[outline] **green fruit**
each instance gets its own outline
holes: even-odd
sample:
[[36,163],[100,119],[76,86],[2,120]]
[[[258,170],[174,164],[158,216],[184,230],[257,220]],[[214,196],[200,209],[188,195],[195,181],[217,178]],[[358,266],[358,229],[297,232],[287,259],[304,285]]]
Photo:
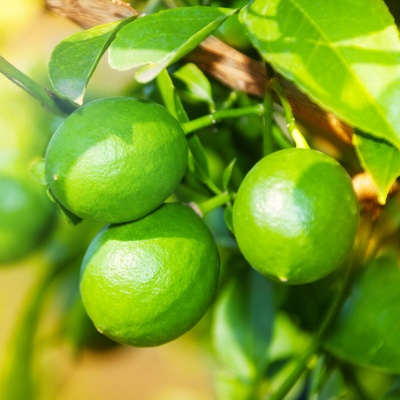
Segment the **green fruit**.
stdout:
[[48,198],[40,185],[32,179],[1,174],[0,177],[0,262],[3,263],[14,261],[26,255],[35,248],[52,225],[54,214],[54,205]]
[[177,120],[163,107],[158,104],[138,99],[121,97],[97,100],[80,107],[65,120],[54,134],[48,146],[45,161],[46,178],[53,195],[63,206],[81,218],[114,223],[130,221],[140,218],[152,211],[166,200],[172,193],[184,174],[187,161],[187,142],[183,131]]
[[233,208],[233,223],[235,234],[240,250],[251,265],[262,274],[273,279],[292,284],[304,284],[320,279],[339,267],[349,253],[356,235],[359,221],[359,209],[357,199],[353,190],[351,180],[344,168],[335,160],[327,155],[311,149],[297,149],[293,148],[279,151],[271,154],[260,160],[246,176],[239,189]]
[[161,345],[178,337],[195,325],[205,313],[213,298],[219,278],[219,260],[218,253],[213,237],[204,223],[191,208],[176,204],[166,204],[142,219],[129,223],[106,226],[95,238],[89,247],[82,263],[80,289],[85,309],[99,331],[119,343],[141,347]]

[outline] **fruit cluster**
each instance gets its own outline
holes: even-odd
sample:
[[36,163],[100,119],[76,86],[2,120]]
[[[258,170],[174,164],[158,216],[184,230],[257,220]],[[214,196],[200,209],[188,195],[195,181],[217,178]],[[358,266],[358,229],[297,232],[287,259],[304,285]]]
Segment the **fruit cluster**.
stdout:
[[[156,346],[172,340],[186,332],[200,320],[213,300],[219,281],[219,255],[213,236],[199,216],[189,207],[176,203],[164,203],[175,190],[187,169],[188,147],[184,131],[178,121],[163,107],[156,103],[133,98],[121,97],[97,100],[80,107],[61,124],[49,142],[45,159],[45,175],[51,194],[62,207],[81,218],[107,223],[88,248],[81,267],[80,289],[84,306],[98,330],[117,342],[137,346]],[[240,251],[251,265],[266,277],[290,284],[305,284],[323,278],[341,265],[351,249],[358,227],[359,214],[358,203],[348,174],[338,162],[325,154],[311,149],[290,148],[272,153],[259,161],[246,176],[239,189],[233,207],[233,228]]]
[[103,99],[88,103],[71,114],[56,131],[48,146],[45,159],[46,178],[52,195],[63,207],[80,217],[109,224],[94,239],[87,251],[82,264],[80,289],[84,306],[98,330],[117,342],[138,346],[153,346],[163,344],[181,335],[199,321],[211,303],[217,287],[219,275],[219,260],[217,248],[211,233],[201,219],[191,208],[175,203],[162,204],[173,192],[185,172],[188,155],[188,146],[182,127],[164,108],[155,103],[127,97]]

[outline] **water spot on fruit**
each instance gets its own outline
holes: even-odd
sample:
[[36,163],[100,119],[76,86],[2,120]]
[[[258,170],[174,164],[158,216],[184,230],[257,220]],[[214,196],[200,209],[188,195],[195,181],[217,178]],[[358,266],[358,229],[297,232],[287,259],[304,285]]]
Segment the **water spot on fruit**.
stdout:
[[58,180],[59,176],[56,174],[53,175],[53,180],[56,180],[54,181]]
[[281,282],[287,282],[288,280],[288,278],[284,276],[280,276],[279,279]]

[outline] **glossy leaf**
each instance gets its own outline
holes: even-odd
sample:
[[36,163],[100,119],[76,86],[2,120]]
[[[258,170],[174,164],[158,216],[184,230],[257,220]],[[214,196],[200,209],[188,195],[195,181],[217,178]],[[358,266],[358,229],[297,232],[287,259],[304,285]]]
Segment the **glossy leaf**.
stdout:
[[138,82],[146,83],[155,78],[162,70],[182,57],[192,50],[224,22],[227,17],[237,10],[222,9],[214,7],[202,7],[183,7],[170,9],[147,15],[121,29],[110,48],[109,61],[112,68],[120,70],[136,69],[135,77]]
[[355,1],[341,0],[329,1],[317,0],[254,0],[243,9],[240,16],[247,29],[253,43],[265,59],[283,76],[292,81],[322,107],[331,111],[351,125],[378,138],[383,138],[400,148],[400,44],[399,35],[393,18],[382,0],[361,0]]
[[239,275],[229,282],[219,297],[214,310],[213,319],[212,335],[214,347],[218,358],[225,368],[246,381],[253,381],[263,373],[268,359],[268,350],[272,335],[274,311],[272,292],[272,286],[270,282],[252,269],[248,269],[246,275]]
[[132,17],[125,20],[113,22],[97,26],[88,30],[76,33],[65,39],[57,45],[52,53],[49,63],[49,78],[55,90],[60,94],[67,97],[77,103],[82,104],[86,87],[102,56],[107,49],[114,38],[118,30],[123,26],[133,21],[136,17]]
[[365,135],[358,134],[354,136],[354,143],[359,158],[364,169],[369,172],[378,190],[378,199],[381,204],[385,204],[387,195],[393,183],[400,174],[400,151],[388,143],[384,141],[365,136]]
[[173,76],[180,80],[185,86],[184,90],[187,96],[188,96],[192,99],[199,101],[202,101],[208,104],[211,112],[215,110],[215,105],[212,96],[212,92],[211,85],[208,79],[200,69],[194,64],[188,63],[176,71]]
[[395,255],[386,255],[375,260],[365,267],[353,286],[350,294],[331,329],[325,341],[326,348],[336,356],[349,362],[370,367],[378,368],[385,371],[400,374],[400,347],[399,343],[400,333],[400,268]]

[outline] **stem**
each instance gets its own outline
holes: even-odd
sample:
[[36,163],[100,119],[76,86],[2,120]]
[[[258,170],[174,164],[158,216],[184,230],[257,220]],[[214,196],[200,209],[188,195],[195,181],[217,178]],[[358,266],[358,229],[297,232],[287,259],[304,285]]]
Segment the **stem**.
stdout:
[[287,125],[288,130],[291,135],[292,136],[297,148],[309,148],[309,146],[301,132],[297,126],[295,119],[293,115],[292,108],[284,90],[282,86],[277,78],[272,78],[269,82],[271,88],[275,91],[279,98],[283,107]]
[[368,247],[373,231],[373,226],[367,217],[360,226],[365,229],[360,232],[358,240],[353,250],[346,263],[343,267],[344,273],[342,284],[335,299],[318,329],[312,341],[298,361],[297,365],[289,376],[279,389],[270,397],[270,400],[283,400],[294,385],[305,371],[312,357],[319,349],[329,328],[334,321],[344,302],[347,297],[349,288],[352,281],[352,271],[357,266],[364,261],[364,255]]
[[14,331],[12,342],[8,348],[7,352],[6,365],[2,390],[1,389],[2,398],[6,399],[23,400],[35,397],[36,386],[32,370],[35,332],[42,308],[43,302],[46,296],[48,287],[57,275],[60,269],[52,268],[43,274],[36,284],[27,298],[26,306]]
[[274,139],[277,144],[281,149],[292,148],[293,146],[292,144],[286,137],[279,127],[275,124],[273,124],[272,129],[272,134]]
[[273,127],[273,98],[271,90],[267,90],[264,99],[263,108],[264,106],[264,118],[262,130],[263,148],[263,155],[265,156],[269,154],[273,151],[273,133],[272,135]]
[[231,196],[228,192],[224,192],[222,193],[217,195],[201,203],[197,204],[197,208],[199,212],[200,210],[201,215],[204,215],[216,208],[224,205],[231,201]]
[[0,72],[11,81],[31,95],[43,105],[48,111],[60,116],[64,117],[68,115],[78,107],[72,103],[59,97],[54,93],[46,89],[19,70],[6,60],[4,57],[0,56]]
[[257,115],[262,115],[264,106],[262,104],[258,104],[253,106],[238,108],[234,109],[222,110],[217,111],[212,114],[207,115],[182,124],[183,129],[186,134],[188,134],[196,130],[206,127],[214,125],[218,120],[228,118],[234,118],[246,115],[256,114]]

